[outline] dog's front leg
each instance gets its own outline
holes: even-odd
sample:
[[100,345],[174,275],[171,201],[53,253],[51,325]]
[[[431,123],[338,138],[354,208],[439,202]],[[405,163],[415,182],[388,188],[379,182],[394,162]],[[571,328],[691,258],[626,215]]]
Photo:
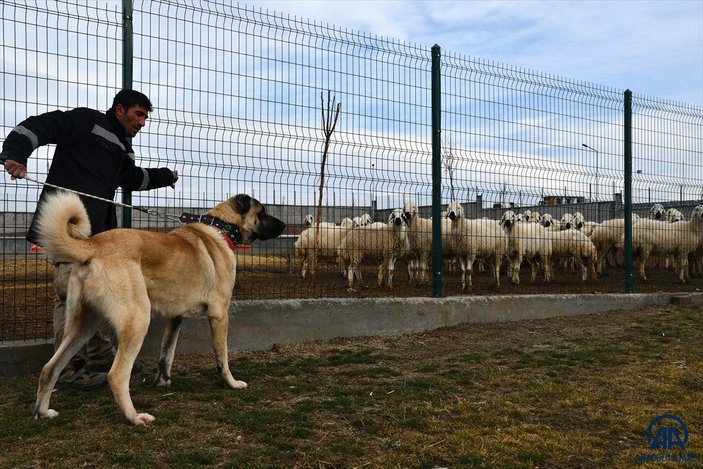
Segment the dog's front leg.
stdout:
[[228,311],[226,306],[210,308],[209,322],[213,339],[213,343],[216,361],[217,371],[226,386],[232,389],[243,389],[247,387],[247,383],[234,379],[229,368],[227,339],[228,331]]

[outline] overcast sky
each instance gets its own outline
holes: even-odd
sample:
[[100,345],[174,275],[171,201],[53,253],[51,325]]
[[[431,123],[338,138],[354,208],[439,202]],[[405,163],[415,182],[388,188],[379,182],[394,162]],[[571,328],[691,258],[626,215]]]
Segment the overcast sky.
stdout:
[[251,0],[246,4],[282,14],[414,44],[431,46],[436,43],[446,51],[596,84],[631,90],[638,94],[703,106],[703,0],[653,1],[558,1],[554,0],[488,1],[469,0],[451,1],[429,0]]

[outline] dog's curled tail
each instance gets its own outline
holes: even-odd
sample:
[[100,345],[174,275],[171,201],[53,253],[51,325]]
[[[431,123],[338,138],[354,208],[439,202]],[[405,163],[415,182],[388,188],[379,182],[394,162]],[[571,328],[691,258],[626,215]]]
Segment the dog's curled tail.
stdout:
[[85,240],[90,237],[91,229],[90,221],[86,210],[79,197],[72,193],[61,192],[47,196],[43,205],[37,221],[38,236],[39,244],[56,260],[75,262],[84,262],[92,256],[90,245]]

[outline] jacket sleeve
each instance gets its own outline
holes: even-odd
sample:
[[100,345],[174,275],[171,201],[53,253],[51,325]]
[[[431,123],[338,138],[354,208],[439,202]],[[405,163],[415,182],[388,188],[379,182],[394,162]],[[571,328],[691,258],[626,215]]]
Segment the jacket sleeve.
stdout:
[[19,124],[12,130],[3,143],[2,152],[2,159],[10,159],[25,165],[32,152],[39,147],[49,144],[61,144],[84,140],[90,133],[94,122],[86,114],[91,111],[80,108],[69,111],[54,111],[30,117]]
[[130,168],[126,173],[120,184],[123,189],[129,191],[140,191],[153,189],[170,186],[173,182],[173,175],[172,170],[165,168],[142,168],[135,165]]

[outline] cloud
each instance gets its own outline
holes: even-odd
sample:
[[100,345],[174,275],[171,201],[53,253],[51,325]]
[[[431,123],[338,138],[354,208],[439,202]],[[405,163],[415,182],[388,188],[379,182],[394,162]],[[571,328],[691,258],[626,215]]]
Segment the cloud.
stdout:
[[703,1],[627,1],[410,1],[406,0],[350,1],[267,1],[253,2],[255,6],[292,14],[311,21],[429,47],[436,43],[446,51],[582,81],[617,87],[648,95],[703,106]]

